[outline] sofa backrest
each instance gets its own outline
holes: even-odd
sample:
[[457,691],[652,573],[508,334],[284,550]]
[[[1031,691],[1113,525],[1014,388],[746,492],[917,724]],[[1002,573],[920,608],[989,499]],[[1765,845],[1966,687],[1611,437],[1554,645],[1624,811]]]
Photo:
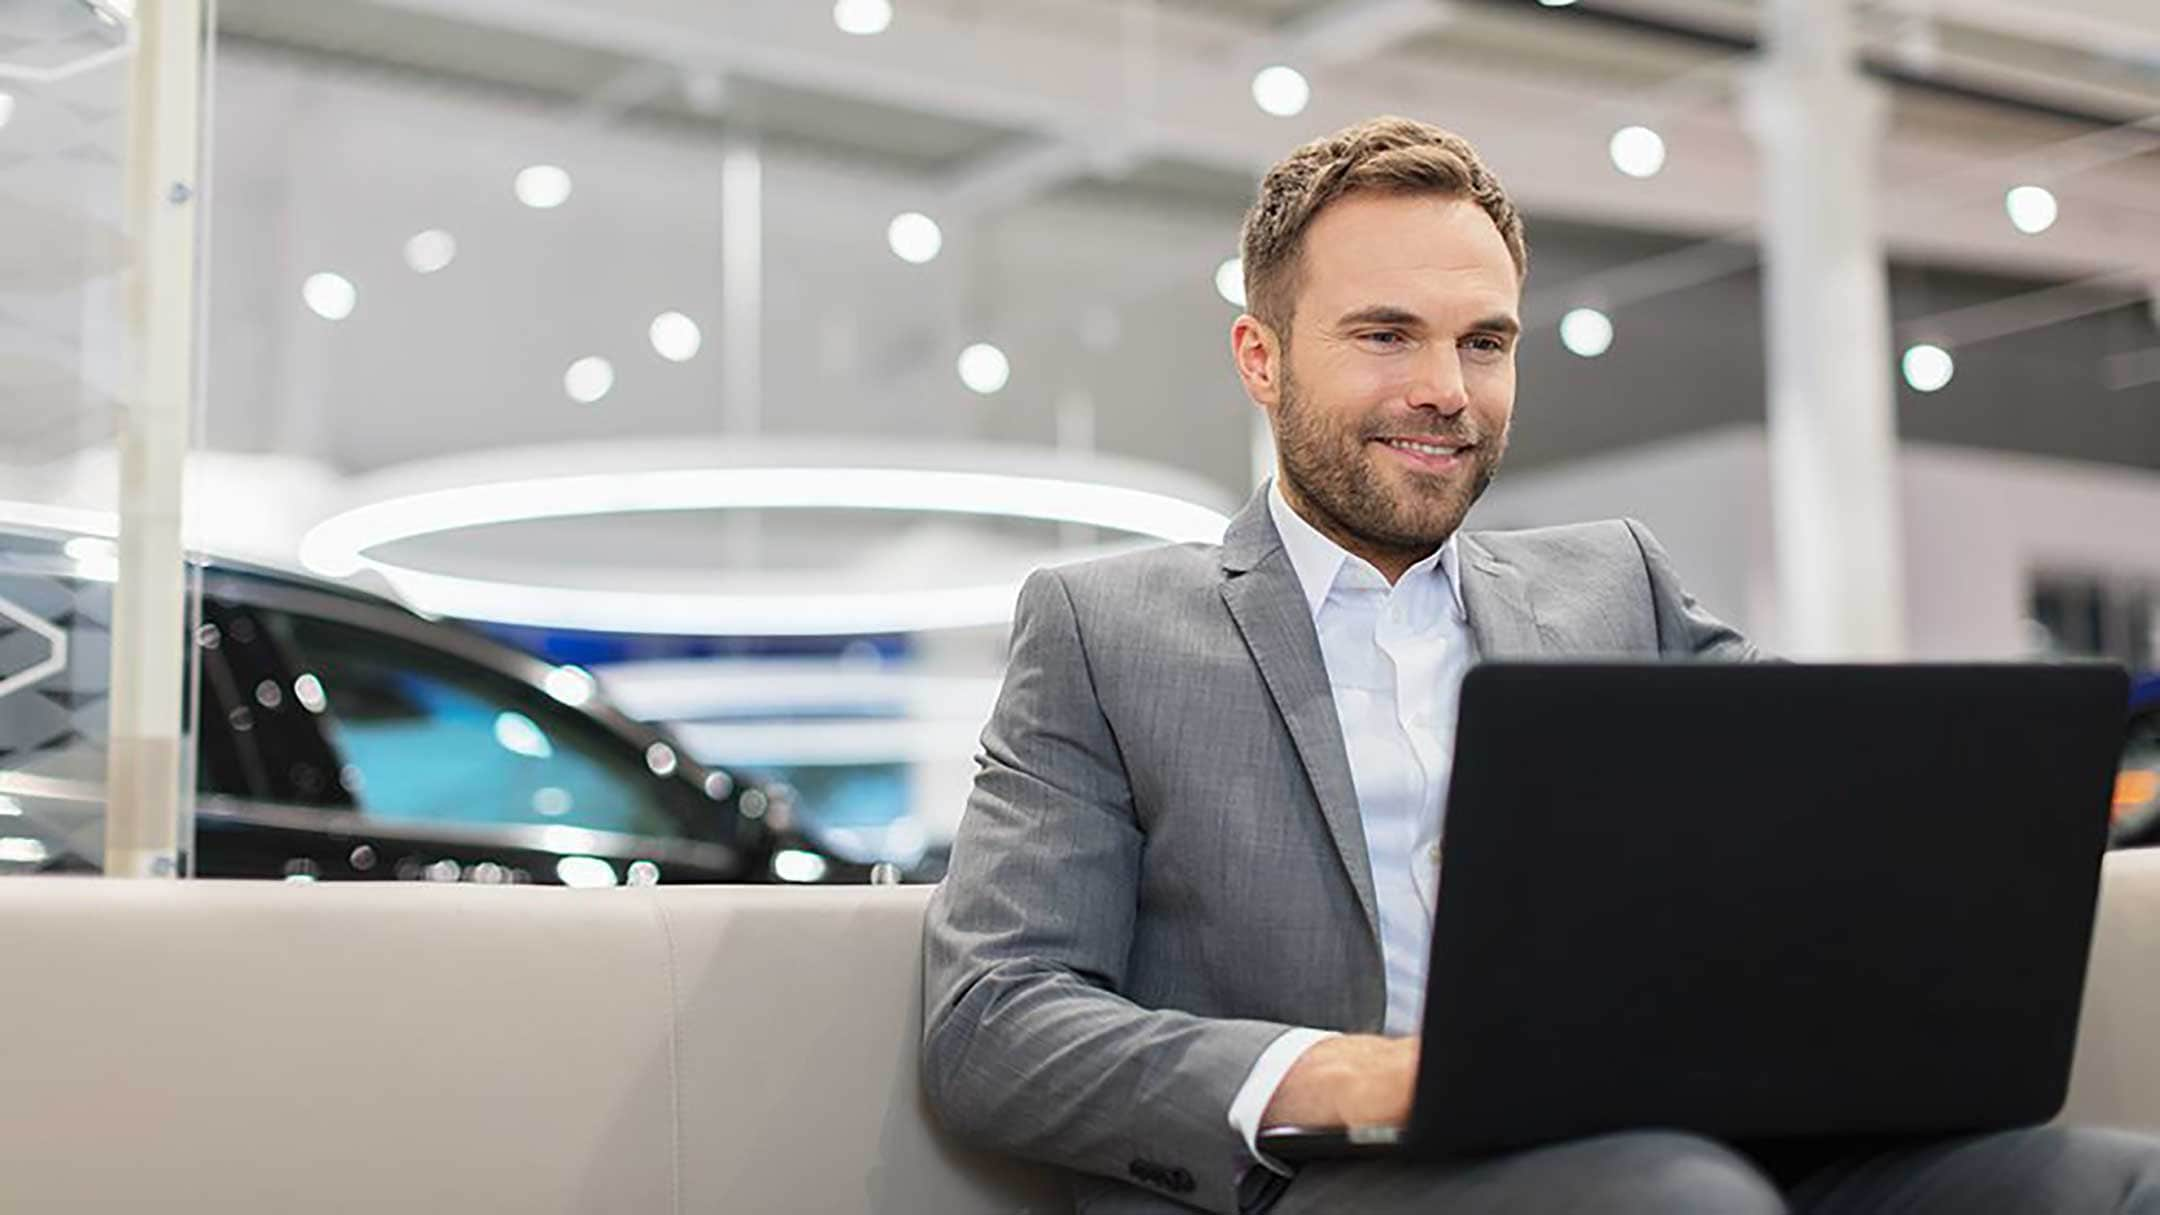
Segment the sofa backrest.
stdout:
[[516,887],[117,881],[22,877],[0,883],[0,1209],[374,1210],[390,1199],[412,1209],[630,1212],[1037,1213],[1070,1209],[1058,1177],[955,1148],[930,1124],[917,1081],[919,932],[926,888],[656,888],[580,891]]
[[[654,888],[609,890],[8,878],[0,892],[0,1210],[373,1211],[389,1200],[424,1210],[1042,1215],[1070,1209],[1058,1176],[957,1148],[934,1129],[918,1088],[919,938],[926,888]],[[2160,1130],[2160,895],[2160,850],[2110,856],[2068,1117]]]

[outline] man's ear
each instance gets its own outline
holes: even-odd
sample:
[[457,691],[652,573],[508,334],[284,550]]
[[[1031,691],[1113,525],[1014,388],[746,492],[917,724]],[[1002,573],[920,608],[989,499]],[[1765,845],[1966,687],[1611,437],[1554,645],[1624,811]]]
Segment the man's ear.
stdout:
[[1281,350],[1279,338],[1271,328],[1249,313],[1239,316],[1232,326],[1231,337],[1233,360],[1246,393],[1255,405],[1271,410],[1279,401],[1281,392]]

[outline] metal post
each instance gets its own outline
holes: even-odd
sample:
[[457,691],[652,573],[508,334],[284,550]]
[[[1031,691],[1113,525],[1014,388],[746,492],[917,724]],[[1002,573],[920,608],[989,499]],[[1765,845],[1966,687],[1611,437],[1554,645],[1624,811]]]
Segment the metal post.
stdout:
[[1889,658],[1905,649],[1887,273],[1876,222],[1876,166],[1887,107],[1880,89],[1855,71],[1846,0],[1776,0],[1766,14],[1766,61],[1752,82],[1749,114],[1762,154],[1771,485],[1779,594],[1776,646],[1794,657]]
[[132,69],[128,203],[136,250],[127,297],[137,367],[119,417],[119,568],[114,599],[105,873],[117,877],[175,877],[190,801],[183,783],[183,699],[186,682],[186,573],[181,534],[182,477],[195,379],[198,226],[205,0],[144,0],[136,9],[140,40]]

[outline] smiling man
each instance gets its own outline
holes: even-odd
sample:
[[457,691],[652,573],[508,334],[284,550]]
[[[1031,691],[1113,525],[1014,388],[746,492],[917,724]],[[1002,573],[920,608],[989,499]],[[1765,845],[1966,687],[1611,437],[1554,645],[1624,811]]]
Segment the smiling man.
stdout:
[[969,1138],[1074,1170],[1082,1212],[1375,1212],[1432,1215],[1758,1215],[1788,1211],[2035,1214],[2160,1210],[2150,1144],[2130,1136],[2039,1130],[1836,1162],[1776,1181],[1733,1147],[1671,1132],[1616,1134],[1448,1168],[1348,1162],[1289,1170],[1256,1149],[1262,1127],[1401,1124],[1411,1101],[1459,683],[1475,660],[1546,655],[1748,660],[1753,647],[1699,609],[1642,527],[1624,520],[1516,533],[1461,533],[1461,521],[1500,467],[1512,414],[1526,244],[1517,210],[1467,142],[1433,126],[1387,117],[1300,147],[1266,175],[1242,236],[1250,311],[1232,326],[1232,354],[1247,395],[1270,418],[1279,474],[1231,523],[1222,546],[1186,545],[1036,573],[1021,592],[1006,683],[985,733],[976,784],[926,927],[924,1080],[939,1116]]

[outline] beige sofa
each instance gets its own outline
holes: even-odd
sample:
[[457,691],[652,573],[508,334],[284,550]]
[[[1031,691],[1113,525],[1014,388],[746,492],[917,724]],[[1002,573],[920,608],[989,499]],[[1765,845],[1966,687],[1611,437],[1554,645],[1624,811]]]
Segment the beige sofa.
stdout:
[[[1056,1176],[954,1147],[929,1125],[915,1075],[920,888],[607,890],[9,879],[0,896],[0,1210],[273,1212],[334,1210],[716,1212],[914,1215],[1065,1211]],[[2160,1128],[2160,1049],[2148,1041],[2160,1007],[2160,852],[2111,857],[2071,1110],[2087,1121]]]

